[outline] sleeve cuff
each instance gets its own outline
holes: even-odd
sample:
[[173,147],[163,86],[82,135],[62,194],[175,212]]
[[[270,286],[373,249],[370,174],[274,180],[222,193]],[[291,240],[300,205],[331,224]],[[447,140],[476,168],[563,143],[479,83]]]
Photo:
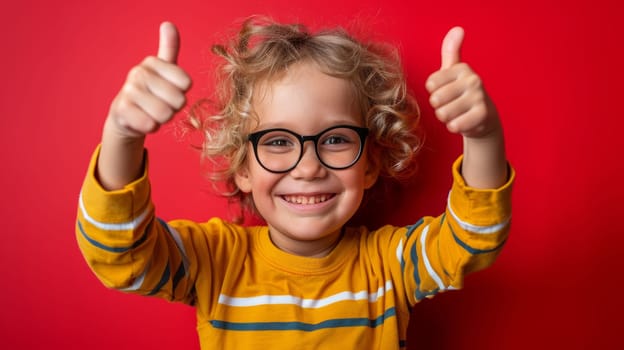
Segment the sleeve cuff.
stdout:
[[109,191],[102,187],[97,178],[96,173],[97,163],[101,146],[98,146],[94,152],[89,165],[86,177],[83,184],[80,201],[84,209],[90,217],[99,222],[116,223],[123,223],[129,221],[138,216],[145,211],[150,204],[150,186],[148,176],[148,161],[147,150],[144,154],[144,170],[142,176],[119,190]]
[[469,187],[465,182],[460,172],[463,156],[461,156],[454,162],[452,171],[454,181],[449,198],[449,205],[452,211],[462,222],[466,222],[476,226],[489,226],[507,222],[511,216],[511,196],[513,184],[515,180],[515,172],[513,168],[508,165],[508,181],[499,188],[491,189],[480,189]]

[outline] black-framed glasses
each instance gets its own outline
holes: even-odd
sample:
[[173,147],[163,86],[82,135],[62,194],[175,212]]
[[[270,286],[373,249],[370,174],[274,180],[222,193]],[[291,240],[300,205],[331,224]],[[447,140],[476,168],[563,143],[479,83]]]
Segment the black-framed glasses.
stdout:
[[259,164],[269,172],[278,173],[285,173],[295,168],[303,156],[303,148],[305,141],[313,141],[317,157],[322,165],[330,169],[339,170],[351,167],[361,158],[366,138],[369,132],[368,128],[346,125],[337,125],[324,130],[315,135],[303,136],[287,129],[279,128],[268,129],[251,133],[248,137],[253,146],[255,156]]

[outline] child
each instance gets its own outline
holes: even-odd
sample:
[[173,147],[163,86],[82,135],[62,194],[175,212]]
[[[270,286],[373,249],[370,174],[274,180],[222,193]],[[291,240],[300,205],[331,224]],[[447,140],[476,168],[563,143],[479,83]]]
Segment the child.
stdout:
[[76,237],[89,266],[106,286],[128,292],[155,296],[196,306],[201,348],[248,349],[264,346],[268,349],[378,349],[405,348],[411,306],[444,290],[461,288],[465,274],[490,266],[504,244],[509,227],[511,186],[514,176],[505,159],[502,129],[495,109],[474,72],[459,59],[464,30],[454,27],[442,43],[442,66],[426,83],[435,113],[451,132],[463,135],[464,153],[453,166],[454,181],[444,215],[423,218],[408,227],[385,226],[376,230],[344,227],[361,203],[364,192],[375,184],[379,176],[398,176],[407,171],[420,140],[411,133],[414,110],[397,60],[382,47],[360,44],[340,30],[310,33],[303,27],[251,20],[245,22],[237,40],[227,46],[216,46],[214,51],[225,59],[221,112],[207,121],[195,117],[193,124],[206,132],[205,155],[226,158],[229,167],[220,174],[232,187],[231,195],[265,218],[267,226],[244,227],[215,218],[203,223],[180,220],[165,222],[157,218],[150,194],[144,136],[155,131],[185,105],[185,93],[192,81],[176,63],[179,41],[176,28],[170,23],[161,24],[158,57],[149,57],[130,71],[126,82],[114,100],[105,123],[101,145],[95,152],[80,197]]

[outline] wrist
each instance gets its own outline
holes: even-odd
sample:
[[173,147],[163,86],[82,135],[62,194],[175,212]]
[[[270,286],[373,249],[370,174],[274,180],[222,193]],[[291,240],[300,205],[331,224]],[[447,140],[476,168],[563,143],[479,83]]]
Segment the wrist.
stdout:
[[478,144],[485,144],[489,143],[493,144],[502,143],[504,142],[504,134],[502,128],[499,124],[489,130],[487,130],[480,134],[468,135],[463,135],[463,138],[466,142]]
[[462,174],[468,185],[475,188],[496,188],[503,184],[507,179],[507,164],[504,139],[502,128],[498,128],[484,136],[474,138],[464,137],[464,156],[462,166]]
[[145,140],[145,135],[134,133],[126,128],[122,127],[115,121],[110,117],[108,117],[105,122],[103,129],[102,138],[102,144],[108,144],[133,148],[137,147],[142,148]]

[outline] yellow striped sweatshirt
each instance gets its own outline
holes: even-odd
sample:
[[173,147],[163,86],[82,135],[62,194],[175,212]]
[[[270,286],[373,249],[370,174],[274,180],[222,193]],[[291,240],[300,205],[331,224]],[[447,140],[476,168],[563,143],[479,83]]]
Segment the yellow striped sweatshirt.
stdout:
[[506,241],[511,214],[511,190],[514,174],[512,170],[508,183],[495,190],[477,190],[466,186],[459,173],[461,158],[452,166],[454,180],[445,213],[437,217],[424,217],[408,227],[385,226],[373,231],[363,228],[345,228],[342,239],[329,255],[320,259],[290,255],[272,245],[267,226],[243,227],[216,218],[203,223],[180,220],[166,222],[158,218],[150,196],[150,186],[147,174],[119,191],[105,191],[94,176],[98,151],[93,156],[80,196],[76,232],[79,246],[88,264],[105,286],[127,292],[155,296],[192,305],[196,308],[198,332],[202,349],[254,349],[263,346],[267,349],[394,349],[404,348],[411,307],[419,301],[442,291],[461,288],[465,274],[487,267],[492,263]]

